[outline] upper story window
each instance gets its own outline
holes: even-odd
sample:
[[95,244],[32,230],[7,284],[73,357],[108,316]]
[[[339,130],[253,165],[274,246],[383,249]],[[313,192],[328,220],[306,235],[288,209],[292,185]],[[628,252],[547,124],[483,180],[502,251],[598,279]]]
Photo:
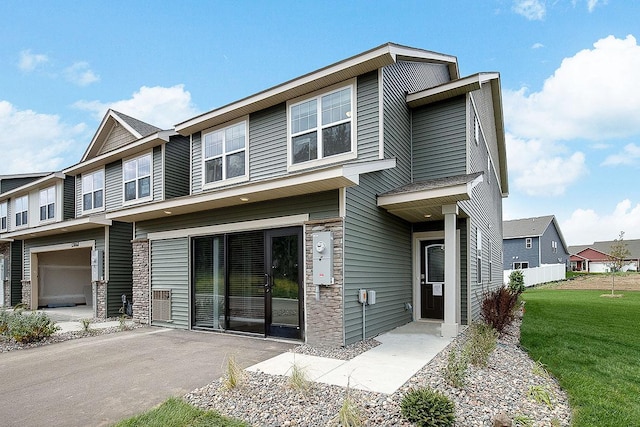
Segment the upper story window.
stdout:
[[474,140],[476,144],[479,144],[480,136],[480,126],[478,118],[474,114]]
[[552,252],[555,253],[557,253],[557,241],[552,241],[551,244],[552,248]]
[[40,221],[44,221],[51,220],[55,218],[55,187],[52,186],[46,189],[40,191],[39,196],[40,217]]
[[7,214],[8,216],[7,210],[7,206],[8,208],[7,202],[3,202],[1,203],[0,204],[0,231],[6,231],[7,229]]
[[526,238],[525,241],[525,245],[526,249],[528,249],[532,248],[532,238]]
[[104,205],[104,170],[99,170],[91,173],[82,175],[82,200],[83,212],[87,212],[102,209]]
[[354,86],[351,85],[298,102],[289,105],[289,161],[291,165],[295,165],[311,161],[317,161],[334,156],[355,153],[354,140],[354,102],[353,98]]
[[28,195],[16,198],[14,203],[15,211],[15,226],[19,227],[28,225]]
[[151,198],[151,174],[152,154],[149,153],[123,162],[124,199],[127,202]]
[[226,181],[245,178],[247,174],[247,163],[248,157],[246,153],[247,141],[247,122],[244,120],[229,126],[219,128],[207,133],[203,133],[203,161],[204,185]]

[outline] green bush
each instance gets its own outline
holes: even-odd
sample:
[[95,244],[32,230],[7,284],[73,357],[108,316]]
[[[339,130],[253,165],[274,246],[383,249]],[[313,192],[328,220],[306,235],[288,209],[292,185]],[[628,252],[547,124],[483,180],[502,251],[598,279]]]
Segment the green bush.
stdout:
[[27,343],[39,341],[54,334],[60,328],[49,317],[47,314],[39,312],[32,312],[28,315],[23,315],[21,311],[15,311],[12,316],[9,325],[8,333],[16,342],[23,343]]
[[6,336],[9,335],[9,328],[12,317],[13,317],[13,313],[7,311],[6,309],[2,308],[0,311],[0,335]]
[[455,348],[451,348],[447,359],[447,363],[443,369],[443,375],[448,384],[454,387],[461,389],[464,387],[468,368],[468,355],[466,351],[459,351]]
[[419,427],[444,427],[453,426],[455,421],[455,405],[449,398],[444,395],[429,388],[422,388],[409,391],[404,397],[401,402],[401,413],[407,420]]
[[487,366],[489,357],[495,349],[497,344],[498,334],[494,328],[487,324],[474,322],[470,325],[468,338],[465,347],[465,351],[468,355],[469,360],[474,366],[485,367]]
[[520,294],[525,291],[524,275],[521,270],[515,270],[510,273],[508,287],[511,292],[516,294]]

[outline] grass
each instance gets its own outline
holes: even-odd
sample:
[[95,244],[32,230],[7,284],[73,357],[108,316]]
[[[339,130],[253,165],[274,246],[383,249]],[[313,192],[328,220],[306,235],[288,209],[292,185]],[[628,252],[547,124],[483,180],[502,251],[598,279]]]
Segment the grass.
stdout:
[[528,351],[532,359],[540,361],[559,381],[562,388],[567,391],[573,411],[573,427],[597,426],[640,426],[640,357],[640,334],[637,329],[640,322],[640,292],[625,291],[623,298],[601,298],[602,291],[588,291],[545,289],[526,290],[523,296],[527,306],[521,330],[521,343]]
[[224,417],[217,413],[212,411],[206,411],[195,407],[177,398],[170,398],[159,406],[144,413],[117,423],[114,427],[248,427],[248,425],[240,421]]

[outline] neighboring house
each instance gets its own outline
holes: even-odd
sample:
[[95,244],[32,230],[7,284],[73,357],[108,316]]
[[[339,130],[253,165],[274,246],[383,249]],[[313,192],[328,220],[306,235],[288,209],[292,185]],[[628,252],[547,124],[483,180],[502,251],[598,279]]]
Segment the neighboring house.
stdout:
[[510,270],[532,268],[553,264],[563,264],[567,269],[569,260],[569,251],[554,215],[503,221],[503,270]]
[[[609,254],[614,241],[601,241],[588,245],[578,245],[569,247],[571,255],[570,260],[570,267],[572,271],[582,271],[596,273],[611,272],[611,258]],[[640,239],[634,240],[623,240],[629,252],[629,257],[625,260],[626,264],[621,271],[637,271],[640,264]]]
[[[2,233],[1,238],[24,239],[24,295],[35,292],[32,258],[42,246],[53,252],[80,244],[104,251],[105,278],[94,283],[93,298],[106,298],[105,312],[110,315],[117,294],[132,295],[134,319],[164,327],[225,331],[303,340],[314,345],[339,346],[369,338],[416,319],[441,321],[443,335],[455,337],[460,326],[478,318],[481,290],[501,286],[502,198],[509,194],[499,74],[482,73],[460,78],[456,57],[394,44],[386,44],[180,123],[172,131],[136,130],[131,118],[109,111],[81,163],[2,198],[38,193],[53,182],[63,190],[70,179],[69,212],[73,218],[55,217],[53,225],[29,224],[24,231]],[[92,202],[96,197],[104,206]]]
[[[11,253],[11,276],[10,297],[5,290],[5,301],[9,306],[21,302],[31,307],[54,306],[76,304],[93,305],[96,317],[117,316],[122,305],[122,294],[131,302],[132,294],[132,250],[133,224],[105,218],[108,212],[126,207],[188,194],[189,141],[172,131],[165,131],[114,111],[110,110],[105,116],[80,163],[62,171],[50,174],[0,193],[0,211],[3,215],[0,248],[0,253]],[[22,284],[18,289],[16,277],[18,272]],[[92,261],[95,265],[95,271],[92,275]]]

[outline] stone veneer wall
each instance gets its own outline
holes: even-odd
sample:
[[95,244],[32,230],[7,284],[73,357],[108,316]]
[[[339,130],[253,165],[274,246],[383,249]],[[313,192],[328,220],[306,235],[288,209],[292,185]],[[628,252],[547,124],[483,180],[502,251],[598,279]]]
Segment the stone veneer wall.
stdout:
[[[306,342],[311,345],[322,347],[341,347],[344,343],[343,317],[343,218],[334,218],[323,220],[305,222],[305,261],[306,265],[305,278],[306,287],[305,291],[306,305]],[[319,286],[319,299],[316,299],[316,287],[313,283],[313,233],[331,231],[333,235],[333,270],[334,284],[329,286]]]
[[22,280],[22,304],[28,309],[34,309],[31,305],[31,281],[29,280]]
[[133,320],[143,324],[150,324],[150,306],[149,261],[149,241],[145,239],[132,240],[133,254],[133,288],[132,292],[133,304]]
[[94,289],[96,300],[97,301],[95,310],[96,314],[96,318],[101,319],[106,319],[106,292],[107,282],[101,281],[96,281],[91,283],[93,284],[92,288]]
[[[0,257],[4,257],[5,261],[5,273],[6,277],[10,277],[10,273],[11,260],[10,256],[11,252],[11,247],[9,242],[0,243]],[[4,280],[4,287],[3,285],[4,293],[2,296],[3,306],[7,307],[11,305],[11,284],[10,280],[6,280],[0,277],[0,280]]]

